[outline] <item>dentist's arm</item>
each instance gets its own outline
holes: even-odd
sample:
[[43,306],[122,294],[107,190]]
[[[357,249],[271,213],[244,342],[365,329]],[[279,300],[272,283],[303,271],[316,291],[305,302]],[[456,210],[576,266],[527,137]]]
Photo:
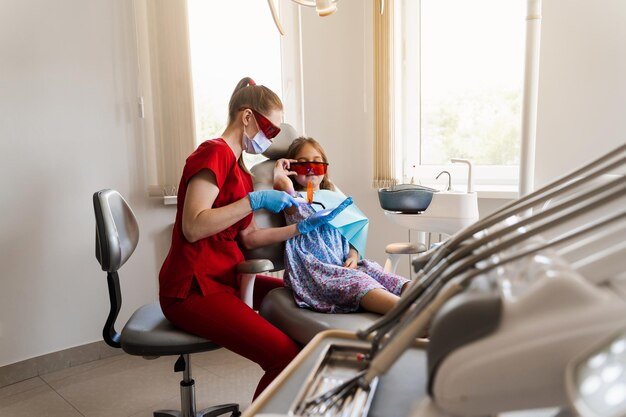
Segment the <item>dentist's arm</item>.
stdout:
[[248,196],[220,208],[212,208],[219,191],[214,173],[209,170],[202,170],[190,179],[188,186],[183,209],[182,222],[183,234],[188,241],[194,242],[223,231],[255,210],[262,208],[278,212],[297,203],[292,197],[283,192],[272,190],[267,190],[248,193]]
[[258,228],[253,220],[247,228],[239,233],[240,241],[247,249],[251,249],[286,240],[299,234],[304,234],[330,222],[340,213],[352,203],[352,198],[348,197],[337,207],[333,209],[327,209],[313,214],[306,219],[294,224],[282,227],[270,228]]
[[212,208],[219,191],[214,173],[206,169],[193,176],[189,181],[184,203],[182,219],[182,230],[185,237],[189,242],[195,242],[224,230],[251,213],[252,209],[248,198],[244,198],[228,205],[218,208]]

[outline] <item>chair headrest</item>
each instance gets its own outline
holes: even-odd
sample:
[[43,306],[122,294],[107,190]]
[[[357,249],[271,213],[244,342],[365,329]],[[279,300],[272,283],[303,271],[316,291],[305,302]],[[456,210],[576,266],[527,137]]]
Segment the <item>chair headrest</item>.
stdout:
[[281,123],[280,128],[281,130],[279,134],[273,139],[272,144],[263,154],[266,157],[272,160],[276,160],[284,157],[289,147],[295,138],[299,137],[299,136],[294,127],[289,124],[285,123]]

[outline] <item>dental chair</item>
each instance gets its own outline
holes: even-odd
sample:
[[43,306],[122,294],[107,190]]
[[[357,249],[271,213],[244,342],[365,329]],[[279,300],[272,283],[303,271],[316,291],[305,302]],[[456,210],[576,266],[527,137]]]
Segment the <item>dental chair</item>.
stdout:
[[118,271],[128,260],[138,244],[139,230],[133,211],[125,200],[117,191],[106,189],[94,193],[93,200],[96,222],[96,256],[103,270],[107,272],[107,277],[110,305],[110,311],[103,329],[103,338],[108,345],[122,350],[130,355],[141,356],[147,359],[153,359],[160,356],[179,356],[174,367],[174,372],[183,372],[183,378],[180,383],[181,403],[181,411],[167,410],[154,411],[154,417],[213,417],[227,413],[233,417],[240,416],[238,404],[231,403],[214,406],[196,412],[195,395],[195,386],[191,371],[190,354],[215,350],[221,347],[210,341],[185,332],[172,325],[164,316],[158,302],[145,305],[136,310],[124,326],[121,333],[115,330],[115,323],[121,307],[122,299]]
[[[378,318],[377,314],[365,312],[360,312],[345,314],[327,314],[299,308],[295,303],[291,290],[286,288],[279,288],[270,291],[261,304],[259,312],[267,320],[297,342],[305,345],[318,333],[324,330],[333,329],[355,330],[366,326]],[[284,269],[284,256],[285,246],[284,242],[252,250],[243,250],[246,260],[238,268],[241,278],[242,297],[251,305],[253,283],[256,274],[278,271]],[[277,160],[284,157],[289,146],[295,138],[299,136],[293,127],[287,124],[281,124],[281,131],[278,136],[274,138],[273,144],[263,155],[270,159],[251,167],[254,190],[273,189],[273,169]],[[265,210],[259,210],[253,215],[257,224],[260,228],[285,226],[284,213],[273,214]],[[406,246],[394,247],[394,252],[402,252]]]

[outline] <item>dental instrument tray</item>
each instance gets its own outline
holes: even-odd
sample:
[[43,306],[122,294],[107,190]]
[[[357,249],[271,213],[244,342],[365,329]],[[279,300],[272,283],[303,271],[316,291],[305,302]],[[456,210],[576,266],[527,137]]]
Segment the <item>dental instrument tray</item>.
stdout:
[[[369,350],[369,346],[343,345],[331,344],[326,349],[309,375],[289,411],[289,415],[294,417],[335,416],[366,417],[368,413],[379,378],[374,378],[368,390],[358,385],[356,378],[367,370],[369,363],[367,357]],[[341,391],[341,401],[334,401],[337,397],[323,395],[334,389]],[[341,387],[342,383],[346,387]]]
[[378,190],[378,195],[381,208],[388,211],[393,211],[411,214],[422,212],[430,205],[434,193],[438,192],[438,190],[431,188],[415,184],[401,184],[388,188],[383,188]]

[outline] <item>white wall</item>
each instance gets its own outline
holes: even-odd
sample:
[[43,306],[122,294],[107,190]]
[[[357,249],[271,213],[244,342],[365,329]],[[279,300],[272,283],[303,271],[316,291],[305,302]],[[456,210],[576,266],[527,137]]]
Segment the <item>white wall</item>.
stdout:
[[626,24],[626,2],[622,0],[548,0],[543,2],[537,133],[535,185],[540,186],[562,175],[626,142]]
[[[157,299],[157,273],[169,245],[169,229],[175,211],[146,196],[140,126],[135,114],[136,64],[131,2],[124,0],[36,0],[26,1],[3,2],[0,24],[0,181],[0,275],[0,366],[65,348],[100,340],[101,328],[108,310],[105,277],[94,258],[94,225],[91,195],[100,188],[116,188],[127,196],[138,217],[142,233],[139,248],[121,274],[125,302],[120,319],[124,321],[136,306]],[[626,5],[622,0],[594,1],[594,10],[587,10],[582,0],[552,0],[544,2],[537,150],[537,183],[544,182],[623,142],[626,120],[621,116],[626,103],[624,28],[617,24],[625,19]],[[375,190],[371,189],[373,128],[371,20],[373,1],[341,0],[337,14],[321,20],[311,9],[303,9],[303,30],[306,132],[323,143],[331,159],[333,179],[352,196],[371,220],[368,256],[383,263],[385,244],[408,239],[406,230],[387,221],[380,210]],[[481,215],[504,203],[503,199],[480,202]],[[584,17],[592,18],[594,23],[584,23]]]
[[167,226],[172,222],[174,211],[146,197],[141,138],[136,110],[136,56],[132,18],[132,2],[125,0],[57,0],[21,1],[2,2],[0,17],[0,101],[0,232],[0,366],[55,351],[99,340],[108,309],[106,274],[100,270],[94,255],[94,222],[92,193],[103,188],[116,188],[127,197],[136,210],[142,234],[137,252],[121,273],[124,301],[120,319],[125,320],[134,308],[157,297],[157,272],[168,245]]

